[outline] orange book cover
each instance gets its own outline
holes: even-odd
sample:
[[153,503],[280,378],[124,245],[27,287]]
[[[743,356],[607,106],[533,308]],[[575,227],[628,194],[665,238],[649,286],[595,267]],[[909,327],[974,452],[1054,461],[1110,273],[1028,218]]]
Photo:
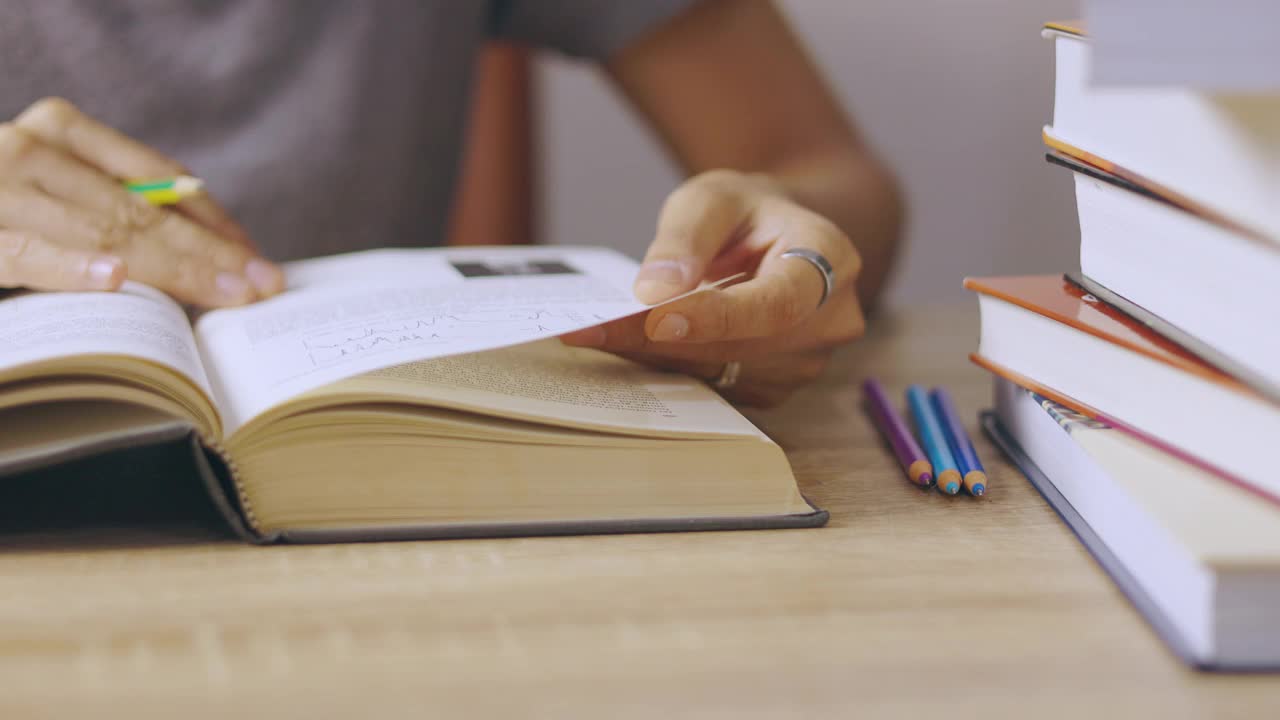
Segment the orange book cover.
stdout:
[[[1232,391],[1260,398],[1259,394],[1229,375],[1206,363],[1176,344],[1155,333],[1137,321],[1097,299],[1061,276],[1040,275],[975,278],[966,278],[963,285],[966,289],[1002,300],[1185,372],[1222,385]],[[976,365],[1015,384],[1087,416],[1104,422],[1188,463],[1197,466],[1270,501],[1280,503],[1280,497],[1260,488],[1255,484],[1228,472],[1096,408],[1081,402],[1020,373],[991,361],[978,353],[971,353],[970,358]]]
[[[1257,395],[1254,391],[1227,374],[1212,366],[1128,316],[1095,298],[1061,276],[1039,275],[978,278],[966,278],[963,285],[966,289],[995,297],[1183,371],[1231,388],[1244,394]],[[974,354],[974,362],[990,369],[989,363]],[[1073,401],[1067,404],[1078,408],[1079,404]]]

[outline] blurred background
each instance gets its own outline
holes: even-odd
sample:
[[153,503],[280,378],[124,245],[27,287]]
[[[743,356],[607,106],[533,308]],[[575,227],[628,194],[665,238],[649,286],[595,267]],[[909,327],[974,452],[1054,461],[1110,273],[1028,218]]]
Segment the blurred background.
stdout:
[[[961,300],[960,278],[968,274],[1057,272],[1077,266],[1078,236],[1070,173],[1046,165],[1040,129],[1051,119],[1053,91],[1053,45],[1038,35],[1043,21],[1078,17],[1077,2],[1064,0],[919,0],[910,3],[839,0],[778,0],[840,97],[868,138],[897,172],[910,206],[907,242],[888,295],[890,302]],[[679,179],[659,147],[594,70],[560,58],[539,57],[536,66],[538,229],[543,242],[605,244],[639,256],[651,239],[658,207]]]

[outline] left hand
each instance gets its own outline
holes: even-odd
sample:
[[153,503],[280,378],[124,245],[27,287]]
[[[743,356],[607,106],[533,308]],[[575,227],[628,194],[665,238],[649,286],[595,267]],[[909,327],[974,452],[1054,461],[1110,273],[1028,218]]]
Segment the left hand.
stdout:
[[[722,392],[732,400],[755,405],[775,405],[823,372],[834,349],[861,336],[865,321],[854,284],[862,263],[851,240],[832,222],[790,200],[779,183],[767,177],[717,169],[692,178],[668,196],[660,215],[656,234],[634,286],[637,299],[653,305],[697,287],[702,281],[712,281],[744,271],[753,275],[749,280],[729,287],[698,293],[639,315],[563,336],[570,345],[595,347],[654,366],[713,380],[734,360],[742,366],[736,383]],[[779,256],[791,248],[807,248],[823,255],[834,269],[835,287],[819,309],[825,283],[819,270],[802,258]]]

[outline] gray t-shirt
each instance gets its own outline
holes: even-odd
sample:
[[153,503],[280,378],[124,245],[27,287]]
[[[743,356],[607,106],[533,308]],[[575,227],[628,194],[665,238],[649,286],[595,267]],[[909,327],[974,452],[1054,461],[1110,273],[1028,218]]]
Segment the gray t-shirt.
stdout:
[[62,96],[102,121],[181,160],[202,177],[270,257],[278,260],[389,245],[431,245],[443,242],[450,209],[475,57],[484,41],[495,36],[590,59],[603,59],[694,0],[187,0],[28,0],[5,3],[0,21],[0,120],[10,119],[41,96]]

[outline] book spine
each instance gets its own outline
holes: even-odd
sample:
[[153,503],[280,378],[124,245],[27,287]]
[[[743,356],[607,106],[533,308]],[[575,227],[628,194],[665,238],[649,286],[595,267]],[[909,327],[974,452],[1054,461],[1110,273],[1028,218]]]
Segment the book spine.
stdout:
[[264,532],[258,524],[242,483],[239,469],[235,460],[221,443],[192,432],[192,442],[198,472],[213,503],[234,533],[246,541],[257,544],[271,543],[278,539],[275,535]]

